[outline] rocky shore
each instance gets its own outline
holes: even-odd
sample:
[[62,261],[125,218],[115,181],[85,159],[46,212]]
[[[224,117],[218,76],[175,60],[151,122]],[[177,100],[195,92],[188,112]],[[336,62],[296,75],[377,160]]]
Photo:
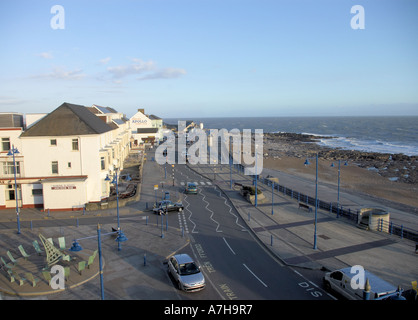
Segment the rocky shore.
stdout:
[[348,161],[349,163],[368,170],[388,179],[393,182],[397,182],[411,184],[418,184],[418,156],[409,156],[401,154],[389,154],[383,153],[367,152],[352,150],[335,149],[318,145],[317,143],[320,139],[324,139],[324,136],[318,137],[313,135],[309,135],[292,133],[264,133],[264,159],[279,159],[283,157],[302,158],[311,157],[318,152],[318,158],[331,161],[335,161],[342,160],[343,162]]

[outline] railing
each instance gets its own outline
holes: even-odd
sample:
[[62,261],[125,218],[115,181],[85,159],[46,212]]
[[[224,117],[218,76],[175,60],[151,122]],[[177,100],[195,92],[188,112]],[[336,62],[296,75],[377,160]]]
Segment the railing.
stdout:
[[[390,221],[388,222],[381,219],[378,226],[374,229],[382,232],[386,232],[392,235],[399,236],[402,240],[403,238],[418,242],[418,231],[404,226],[396,224]],[[343,206],[338,206],[335,204],[318,199],[318,209],[326,210],[332,213],[338,214],[338,216],[343,217],[357,224],[359,221],[359,210],[354,211],[349,208],[344,210]],[[274,189],[296,200],[301,203],[306,203],[304,204],[315,206],[315,198],[309,196],[274,182]],[[271,187],[272,181],[268,179],[259,176],[258,181]],[[244,172],[244,169],[242,165],[238,164],[236,168],[240,172]]]
[[402,239],[404,238],[412,240],[418,242],[418,235],[417,231],[414,230],[403,226],[403,225],[396,224],[391,221],[386,221],[383,219],[379,219],[378,221],[377,230],[381,232],[386,232],[392,235],[396,235],[400,237]]

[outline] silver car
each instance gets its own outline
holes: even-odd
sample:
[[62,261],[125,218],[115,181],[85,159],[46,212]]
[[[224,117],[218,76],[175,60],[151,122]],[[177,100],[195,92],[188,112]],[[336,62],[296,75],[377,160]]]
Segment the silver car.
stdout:
[[197,291],[201,290],[205,288],[205,279],[203,274],[200,269],[188,254],[176,254],[169,259],[168,264],[168,270],[176,281],[178,285],[179,289],[189,292]]

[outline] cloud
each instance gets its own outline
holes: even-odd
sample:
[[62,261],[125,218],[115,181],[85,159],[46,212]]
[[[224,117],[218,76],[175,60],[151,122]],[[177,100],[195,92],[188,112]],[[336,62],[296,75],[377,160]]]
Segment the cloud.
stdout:
[[112,76],[115,83],[121,83],[121,79],[128,76],[133,75],[141,75],[136,79],[140,81],[155,79],[170,79],[177,78],[185,74],[186,74],[186,70],[179,68],[158,68],[153,60],[148,61],[144,61],[140,59],[134,58],[131,64],[127,65],[123,65],[111,67],[108,67],[107,70]]
[[110,57],[105,57],[107,58],[104,58],[98,61],[102,64],[104,64],[104,65],[108,63],[111,59]]
[[81,69],[77,69],[69,71],[68,71],[61,67],[54,67],[52,71],[52,72],[44,74],[36,75],[35,75],[30,78],[47,79],[52,79],[71,80],[77,80],[81,79],[85,77],[85,75]]
[[178,68],[166,68],[164,69],[158,70],[152,73],[143,76],[138,78],[138,80],[143,81],[143,80],[160,79],[170,79],[177,78],[185,74],[186,74],[186,70]]
[[51,53],[47,52],[44,52],[40,53],[37,55],[44,59],[53,59],[53,55]]
[[28,102],[25,100],[13,97],[7,96],[0,96],[0,105],[4,105],[6,106],[13,105],[17,105],[22,104]]
[[141,74],[148,71],[153,70],[155,67],[155,63],[152,61],[145,62],[140,59],[132,59],[133,63],[129,65],[122,66],[108,67],[107,70],[112,74],[113,78],[122,78],[129,75],[137,74]]

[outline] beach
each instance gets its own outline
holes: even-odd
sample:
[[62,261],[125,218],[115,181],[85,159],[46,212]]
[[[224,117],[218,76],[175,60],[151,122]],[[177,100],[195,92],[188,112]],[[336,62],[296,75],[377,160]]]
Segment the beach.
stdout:
[[[313,180],[315,179],[315,156],[318,152],[318,176],[319,182],[338,185],[338,160],[341,160],[340,179],[340,190],[350,190],[395,202],[412,207],[409,211],[418,212],[418,178],[417,173],[418,157],[399,154],[396,155],[327,148],[317,144],[318,137],[310,135],[286,133],[264,133],[264,139],[263,152],[264,156],[263,163],[264,168],[272,169]],[[303,165],[307,157],[312,164],[308,166]],[[334,167],[330,166],[334,162]]]

